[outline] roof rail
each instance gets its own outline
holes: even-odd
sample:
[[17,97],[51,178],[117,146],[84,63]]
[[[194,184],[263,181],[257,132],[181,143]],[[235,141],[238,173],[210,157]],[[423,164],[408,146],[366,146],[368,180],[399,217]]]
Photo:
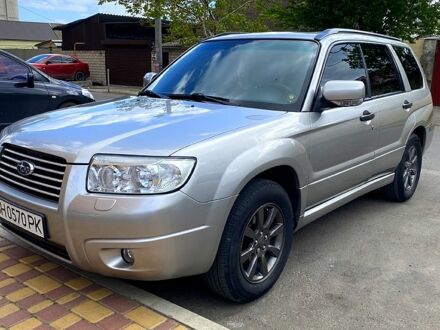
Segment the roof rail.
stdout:
[[209,38],[213,38],[223,36],[238,34],[242,34],[245,32],[222,32],[224,33],[220,33],[208,38],[209,40]]
[[317,34],[314,39],[318,41],[322,40],[322,39],[331,35],[342,33],[346,33],[359,34],[378,37],[389,39],[391,40],[402,41],[400,38],[389,36],[387,35],[370,32],[352,29],[333,28],[331,29],[327,29]]

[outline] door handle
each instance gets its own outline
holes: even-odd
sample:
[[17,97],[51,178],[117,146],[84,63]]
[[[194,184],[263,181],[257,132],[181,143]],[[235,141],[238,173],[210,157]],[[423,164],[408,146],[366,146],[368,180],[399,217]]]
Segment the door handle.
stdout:
[[413,103],[406,100],[405,100],[402,106],[403,109],[410,109],[413,105]]
[[368,112],[370,111],[365,110],[360,118],[360,121],[367,121],[372,120],[375,116],[375,114],[373,113]]

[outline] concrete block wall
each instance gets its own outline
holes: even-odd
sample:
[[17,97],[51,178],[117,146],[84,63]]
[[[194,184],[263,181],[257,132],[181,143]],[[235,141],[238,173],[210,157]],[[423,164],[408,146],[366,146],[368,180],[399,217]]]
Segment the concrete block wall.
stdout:
[[436,55],[436,50],[438,38],[425,38],[424,41],[423,49],[423,53],[421,57],[421,63],[424,70],[429,85],[431,85],[434,68],[435,57]]
[[85,62],[89,64],[90,75],[90,79],[93,83],[102,85],[106,85],[106,68],[105,55],[105,51],[76,51],[75,55],[73,53],[73,51],[62,51],[63,54],[73,55],[80,59],[80,60]]

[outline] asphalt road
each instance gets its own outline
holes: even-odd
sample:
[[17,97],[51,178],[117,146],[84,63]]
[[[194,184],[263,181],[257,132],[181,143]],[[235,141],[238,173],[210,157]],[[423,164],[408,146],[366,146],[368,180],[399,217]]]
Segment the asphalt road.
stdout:
[[438,329],[440,324],[440,128],[440,110],[436,112],[437,126],[433,143],[425,155],[422,175],[416,195],[408,203],[398,204],[384,200],[378,193],[373,193],[354,201],[307,226],[295,234],[293,248],[284,272],[276,285],[267,295],[255,302],[243,305],[232,304],[211,294],[201,283],[200,278],[196,277],[160,282],[134,282],[138,286],[232,329],[399,329],[403,328],[420,329]]

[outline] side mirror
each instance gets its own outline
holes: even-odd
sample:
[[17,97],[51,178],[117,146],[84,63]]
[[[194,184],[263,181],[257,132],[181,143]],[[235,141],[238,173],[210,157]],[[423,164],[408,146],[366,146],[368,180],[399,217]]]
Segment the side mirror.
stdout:
[[34,88],[35,86],[35,78],[33,73],[28,73],[27,76],[26,83],[28,88]]
[[365,84],[360,81],[338,80],[327,81],[323,87],[322,93],[324,98],[328,101],[336,105],[341,107],[356,106],[362,104],[364,100],[365,96]]
[[153,72],[149,72],[145,74],[143,78],[143,87],[147,86],[148,85],[152,82],[157,74],[158,73]]
[[23,80],[20,82],[15,83],[15,87],[20,87],[20,88],[24,87],[33,88],[35,87],[35,79],[33,73],[28,73],[27,72],[26,77],[22,76],[17,76],[15,77],[19,77]]

